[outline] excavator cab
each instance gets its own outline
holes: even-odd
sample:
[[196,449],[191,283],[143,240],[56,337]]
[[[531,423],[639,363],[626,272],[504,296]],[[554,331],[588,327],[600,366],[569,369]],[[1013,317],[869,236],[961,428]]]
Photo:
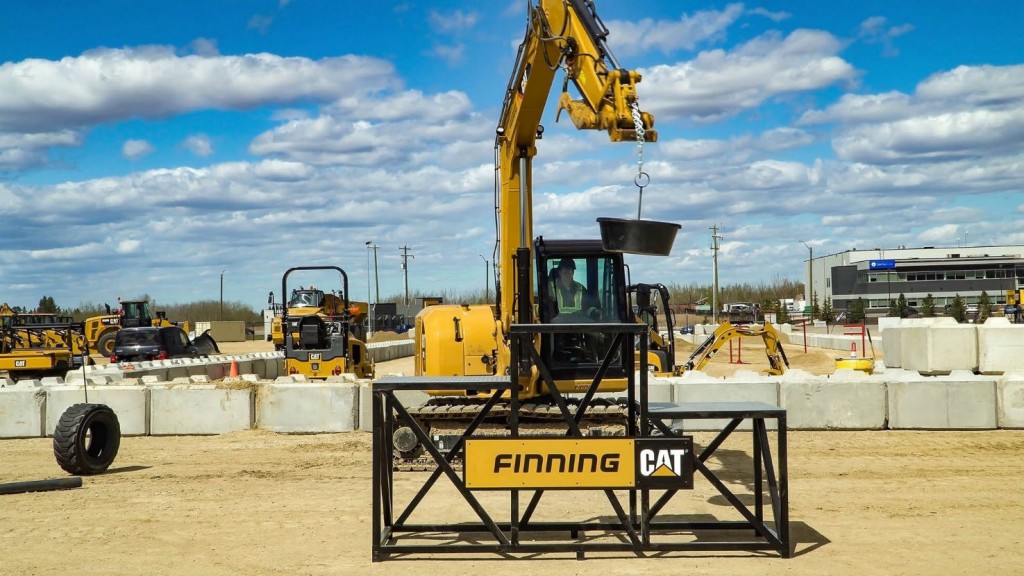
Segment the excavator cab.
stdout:
[[[599,240],[545,240],[539,237],[535,244],[536,264],[538,283],[536,287],[538,320],[544,324],[626,323],[631,321],[626,295],[624,268],[622,254],[605,251]],[[541,356],[555,380],[590,380],[598,370],[601,362],[609,352],[613,339],[611,334],[585,331],[577,333],[543,334],[541,341]],[[619,351],[615,351],[616,356],[606,378],[625,378],[625,360]]]

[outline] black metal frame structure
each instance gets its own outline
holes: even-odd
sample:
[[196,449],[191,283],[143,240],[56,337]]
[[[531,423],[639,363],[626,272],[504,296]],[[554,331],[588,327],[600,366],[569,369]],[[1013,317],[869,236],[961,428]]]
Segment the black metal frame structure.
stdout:
[[[372,391],[373,427],[373,482],[372,560],[376,562],[394,555],[486,552],[500,554],[570,552],[582,559],[587,552],[629,551],[643,557],[646,552],[690,551],[771,551],[790,558],[785,424],[785,410],[760,403],[652,404],[648,403],[645,324],[526,324],[510,326],[512,358],[523,359],[512,363],[510,376],[450,377],[386,377],[375,381]],[[520,370],[536,366],[562,416],[568,438],[583,436],[579,425],[592,401],[601,380],[618,352],[627,365],[627,437],[640,438],[680,434],[667,422],[700,418],[730,418],[730,422],[694,461],[694,465],[743,517],[743,521],[681,522],[657,518],[677,491],[640,489],[619,490],[603,489],[618,521],[533,521],[533,517],[545,490],[508,490],[510,505],[508,522],[496,522],[465,483],[451,463],[464,451],[466,439],[472,437],[495,405],[507,394],[510,405],[508,428],[511,437],[519,437],[519,403],[518,379]],[[608,333],[614,339],[591,384],[574,412],[556,389],[550,373],[532,343],[538,334],[579,333]],[[441,390],[489,393],[489,398],[446,455],[433,445],[427,432],[412,418],[395,393],[409,390]],[[751,512],[704,463],[745,418],[753,421],[755,504]],[[392,435],[397,418],[410,427],[437,465],[403,509],[395,502]],[[481,521],[450,523],[409,523],[410,516],[442,475],[446,476]],[[727,541],[696,541],[679,537],[705,530],[742,530],[754,537]],[[778,420],[778,476],[773,466],[765,419]],[[763,481],[768,484],[774,529],[764,520]],[[522,534],[545,533],[544,541],[522,541]],[[634,364],[633,341],[638,335],[640,366]],[[596,541],[583,533],[612,535],[611,541]],[[524,509],[519,503],[522,491],[534,492]],[[444,544],[430,539],[430,535],[445,535]],[[616,492],[626,492],[626,508]],[[652,505],[651,492],[662,493]]]

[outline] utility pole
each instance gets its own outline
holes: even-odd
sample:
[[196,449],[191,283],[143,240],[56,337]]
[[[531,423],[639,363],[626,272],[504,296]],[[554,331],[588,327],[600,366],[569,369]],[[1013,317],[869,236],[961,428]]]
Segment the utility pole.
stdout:
[[480,256],[483,260],[485,264],[485,302],[490,303],[489,288],[489,260],[487,259],[481,254]]
[[219,320],[223,322],[223,282],[224,274],[226,270],[222,270],[220,274],[220,305]]
[[809,253],[808,266],[808,297],[806,301],[805,306],[809,304],[812,306],[812,317],[813,315],[813,301],[814,295],[813,272],[813,249],[810,245],[803,241],[798,241],[808,248]]
[[374,310],[371,302],[370,281],[370,266],[369,251],[372,246],[376,251],[376,245],[372,245],[372,241],[366,241],[365,245],[367,248],[367,303],[368,313],[367,340],[373,335],[374,323]]
[[718,264],[717,257],[719,249],[719,241],[725,238],[718,234],[718,225],[715,225],[710,228],[713,232],[712,239],[712,244],[711,248],[713,252],[713,275],[712,316],[713,324],[718,324],[718,301],[719,285]]
[[404,277],[405,297],[404,304],[407,309],[409,305],[408,271],[407,258],[414,258],[414,255],[408,254],[409,246],[403,246],[399,248],[402,252],[402,268]]

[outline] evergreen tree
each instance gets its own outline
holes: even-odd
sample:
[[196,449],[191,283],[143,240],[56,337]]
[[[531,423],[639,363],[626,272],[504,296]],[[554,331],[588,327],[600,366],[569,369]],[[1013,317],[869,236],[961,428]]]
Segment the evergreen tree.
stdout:
[[922,301],[920,310],[923,317],[935,317],[935,301],[933,296],[930,292]]
[[949,315],[954,318],[958,322],[964,322],[966,318],[966,305],[964,299],[957,293],[955,296],[954,300],[950,306]]
[[983,323],[987,318],[991,316],[993,305],[991,299],[987,293],[987,291],[982,291],[979,297],[978,306],[978,323]]
[[54,314],[59,313],[60,309],[55,303],[53,297],[49,296],[43,296],[40,300],[37,308],[37,312],[44,313],[52,313]]
[[777,313],[776,320],[777,323],[781,324],[790,322],[790,318],[789,311],[787,306],[780,302],[776,304]]
[[899,318],[905,318],[909,317],[910,313],[910,307],[907,301],[906,294],[900,293],[896,302],[897,310]]
[[848,320],[852,323],[860,323],[864,321],[865,317],[865,303],[863,298],[858,297],[850,306],[848,312]]
[[828,322],[832,322],[834,319],[834,312],[832,300],[830,296],[827,296],[824,303],[821,313],[822,319]]
[[818,294],[815,292],[813,295],[812,302],[811,319],[812,321],[821,318],[821,309],[819,305]]

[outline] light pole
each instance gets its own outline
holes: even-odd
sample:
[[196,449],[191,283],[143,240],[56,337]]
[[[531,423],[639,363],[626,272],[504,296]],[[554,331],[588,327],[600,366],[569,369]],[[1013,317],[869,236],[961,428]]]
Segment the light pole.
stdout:
[[370,289],[371,285],[370,268],[369,264],[370,262],[369,255],[371,246],[376,250],[376,246],[372,245],[372,241],[366,241],[365,245],[367,248],[367,298],[368,316],[367,339],[373,336],[374,314],[374,310],[371,301],[371,294]]
[[490,302],[489,289],[489,261],[482,254],[479,255],[485,264],[485,300],[488,304]]
[[813,248],[804,241],[798,241],[808,248],[809,253],[808,266],[808,298],[807,302],[812,304],[812,320],[813,318],[813,299],[814,295],[813,286]]
[[220,321],[223,321],[223,280],[225,269],[220,274],[220,312],[219,316]]

